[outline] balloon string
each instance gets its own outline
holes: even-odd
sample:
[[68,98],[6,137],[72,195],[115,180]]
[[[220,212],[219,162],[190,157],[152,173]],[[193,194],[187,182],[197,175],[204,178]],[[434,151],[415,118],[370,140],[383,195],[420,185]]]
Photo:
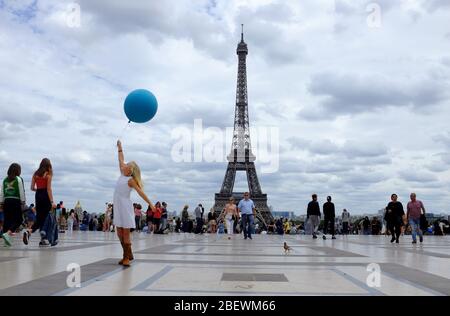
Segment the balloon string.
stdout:
[[119,137],[117,138],[120,140],[122,138],[125,131],[131,122],[132,121],[128,121],[122,130]]

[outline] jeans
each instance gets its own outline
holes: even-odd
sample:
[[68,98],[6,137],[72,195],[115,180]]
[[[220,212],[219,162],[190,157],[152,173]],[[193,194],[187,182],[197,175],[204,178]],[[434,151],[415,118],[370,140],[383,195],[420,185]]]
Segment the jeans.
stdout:
[[167,225],[167,218],[163,217],[161,219],[161,224],[160,229],[162,232],[166,229]]
[[419,235],[419,237],[423,238],[423,236],[422,232],[420,228],[420,218],[416,219],[410,218],[409,221],[410,227],[411,225],[412,233],[412,237],[413,241],[416,241],[417,231]]
[[254,216],[250,214],[242,214],[242,221],[244,236],[244,238],[248,238],[247,237],[251,238],[251,234],[253,229],[254,220]]
[[227,234],[230,235],[234,233],[234,220],[232,219],[227,219],[225,220],[226,222]]

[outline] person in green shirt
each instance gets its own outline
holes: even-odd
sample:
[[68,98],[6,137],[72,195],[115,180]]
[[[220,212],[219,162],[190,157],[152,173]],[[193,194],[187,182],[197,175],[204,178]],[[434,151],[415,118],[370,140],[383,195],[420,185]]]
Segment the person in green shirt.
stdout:
[[10,165],[7,173],[7,177],[1,182],[0,191],[0,209],[4,214],[3,232],[2,237],[6,246],[11,246],[11,236],[13,235],[23,222],[22,211],[25,207],[25,193],[23,180],[20,176],[21,172],[21,165],[14,163]]

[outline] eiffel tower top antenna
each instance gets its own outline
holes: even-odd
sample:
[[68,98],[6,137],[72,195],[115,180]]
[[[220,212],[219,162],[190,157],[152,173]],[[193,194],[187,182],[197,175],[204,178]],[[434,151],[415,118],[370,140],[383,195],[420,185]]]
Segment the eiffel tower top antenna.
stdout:
[[244,42],[244,29],[243,31],[244,27],[244,24],[241,24],[241,42]]

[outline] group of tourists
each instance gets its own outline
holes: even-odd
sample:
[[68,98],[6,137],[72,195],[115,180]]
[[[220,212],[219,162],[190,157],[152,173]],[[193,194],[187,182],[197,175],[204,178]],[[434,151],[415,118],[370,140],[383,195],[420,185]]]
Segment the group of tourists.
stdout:
[[[386,205],[384,219],[386,222],[387,229],[391,236],[391,243],[399,243],[399,239],[404,228],[409,225],[411,229],[412,239],[412,243],[417,244],[417,235],[421,244],[423,241],[423,231],[426,227],[425,208],[421,200],[417,200],[415,193],[410,193],[410,200],[407,204],[407,212],[405,213],[403,205],[398,199],[397,194],[391,194],[391,201]],[[327,196],[327,201],[323,205],[323,213],[324,217],[323,230],[323,239],[326,240],[326,235],[330,232],[332,239],[336,239],[335,234],[335,208],[331,196]],[[312,199],[309,203],[307,209],[307,222],[311,227],[313,239],[317,239],[317,234],[321,217],[320,206],[317,200],[317,195],[313,193]],[[381,233],[381,222],[375,217],[371,222],[367,216],[361,222],[364,235],[368,235],[370,230],[375,235]],[[347,235],[350,219],[350,213],[344,208],[342,215],[343,233]]]
[[24,221],[23,212],[27,212],[27,224],[22,233],[23,244],[28,245],[30,235],[39,229],[41,237],[39,244],[43,246],[52,245],[56,245],[56,241],[49,234],[51,222],[48,216],[52,208],[56,210],[56,205],[53,198],[52,187],[52,179],[53,175],[51,161],[45,157],[41,162],[38,169],[33,173],[30,189],[35,192],[35,203],[27,210],[26,204],[25,189],[23,178],[21,176],[21,167],[18,163],[14,163],[9,166],[7,173],[7,177],[2,181],[0,189],[0,211],[2,223],[2,231],[1,236],[6,246],[11,246],[11,237],[15,235],[17,231]]
[[[144,187],[139,166],[134,161],[125,163],[121,141],[117,142],[120,175],[114,191],[113,203],[108,203],[102,223],[97,216],[91,217],[84,211],[81,221],[74,209],[67,213],[62,201],[56,205],[54,201],[52,187],[53,169],[49,159],[44,158],[31,178],[31,190],[35,192],[35,203],[27,207],[26,203],[24,182],[21,176],[21,166],[16,163],[11,164],[8,169],[6,178],[0,183],[0,227],[1,235],[6,246],[11,246],[11,239],[22,226],[21,232],[23,243],[28,245],[31,234],[38,230],[40,231],[40,246],[56,246],[58,229],[72,231],[77,228],[84,230],[91,225],[104,231],[116,231],[123,250],[123,258],[118,263],[127,267],[134,258],[131,247],[131,232],[135,230],[139,232],[146,229],[148,233],[164,233],[171,225],[176,232],[188,232],[203,233],[206,225],[209,233],[227,233],[228,239],[239,230],[243,232],[244,239],[251,239],[254,232],[256,212],[255,205],[247,191],[244,196],[237,204],[232,196],[218,216],[211,208],[205,225],[204,207],[200,203],[195,209],[195,230],[193,223],[189,218],[188,205],[184,207],[180,218],[168,220],[167,202],[158,202],[154,205],[143,191]],[[417,237],[423,243],[423,221],[425,217],[425,209],[423,203],[416,199],[416,193],[411,193],[406,213],[396,194],[391,194],[391,200],[386,207],[384,219],[392,237],[391,242],[399,243],[402,227],[408,224],[411,228],[413,243],[417,243]],[[330,195],[322,206],[323,214],[323,237],[326,241],[328,233],[335,240],[335,206]],[[316,239],[322,215],[317,195],[313,194],[307,208],[307,224],[311,227],[312,237]],[[267,228],[288,233],[294,229],[289,221],[277,220],[277,223],[270,223],[269,227],[261,227],[260,231],[267,232]],[[371,223],[367,216],[362,222],[363,232],[369,231],[369,227],[377,234],[381,229],[380,223],[373,219]],[[349,234],[350,214],[345,208],[341,214],[342,234]],[[131,203],[130,194],[133,189],[148,205],[145,212],[145,223],[143,219],[143,205]]]

